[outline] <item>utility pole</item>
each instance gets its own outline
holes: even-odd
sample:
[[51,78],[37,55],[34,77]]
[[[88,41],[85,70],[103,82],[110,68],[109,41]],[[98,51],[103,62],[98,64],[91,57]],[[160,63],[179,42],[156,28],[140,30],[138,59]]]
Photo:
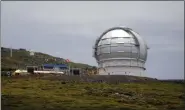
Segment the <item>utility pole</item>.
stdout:
[[68,73],[69,77],[71,73],[70,69],[71,71],[70,64],[68,62],[69,68],[68,72],[69,70],[69,75]]
[[10,57],[12,57],[12,46],[10,49]]

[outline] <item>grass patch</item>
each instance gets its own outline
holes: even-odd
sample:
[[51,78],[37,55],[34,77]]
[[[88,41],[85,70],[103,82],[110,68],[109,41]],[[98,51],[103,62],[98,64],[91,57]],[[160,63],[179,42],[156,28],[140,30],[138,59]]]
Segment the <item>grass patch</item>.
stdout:
[[124,83],[114,84],[100,83],[70,82],[63,82],[59,80],[45,80],[37,78],[11,78],[2,77],[2,109],[5,110],[71,110],[75,109],[88,110],[144,110],[161,110],[178,109],[183,108],[185,97],[183,84],[179,84],[167,82],[161,82],[139,83]]

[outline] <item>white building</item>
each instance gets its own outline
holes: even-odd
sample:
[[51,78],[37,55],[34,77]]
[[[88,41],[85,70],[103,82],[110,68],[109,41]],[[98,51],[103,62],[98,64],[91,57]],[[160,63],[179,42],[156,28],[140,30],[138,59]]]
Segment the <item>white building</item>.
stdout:
[[144,76],[145,70],[145,63],[147,59],[147,51],[148,47],[145,41],[135,32],[132,29],[124,27],[115,27],[110,29],[109,29],[102,34],[96,41],[95,43],[93,55],[95,58],[97,62],[99,67],[98,69],[99,75],[129,75],[140,76]]

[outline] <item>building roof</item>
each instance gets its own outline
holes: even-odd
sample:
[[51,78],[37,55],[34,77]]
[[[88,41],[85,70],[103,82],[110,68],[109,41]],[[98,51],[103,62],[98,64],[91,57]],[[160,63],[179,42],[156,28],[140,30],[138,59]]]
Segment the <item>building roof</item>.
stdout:
[[44,67],[54,67],[65,68],[69,67],[65,64],[43,64]]

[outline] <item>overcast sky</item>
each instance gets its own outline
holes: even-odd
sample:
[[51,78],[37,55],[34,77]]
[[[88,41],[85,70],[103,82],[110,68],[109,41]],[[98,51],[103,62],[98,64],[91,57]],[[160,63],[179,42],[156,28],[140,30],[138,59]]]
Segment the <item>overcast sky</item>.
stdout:
[[119,26],[127,26],[140,34],[146,41],[150,49],[148,52],[148,58],[146,64],[147,72],[147,76],[162,79],[184,79],[184,1],[153,1],[149,2],[145,1],[131,1],[133,2],[125,1],[113,1],[109,2],[103,1],[73,1],[69,2],[65,1],[58,2],[50,1],[36,2],[28,1],[24,2],[18,1],[10,1],[8,2],[1,2],[1,45],[5,47],[23,48],[50,54],[56,56],[69,59],[75,62],[79,62],[98,66],[95,60],[92,56],[92,46],[94,45],[96,38],[100,36],[104,31],[112,27]]

